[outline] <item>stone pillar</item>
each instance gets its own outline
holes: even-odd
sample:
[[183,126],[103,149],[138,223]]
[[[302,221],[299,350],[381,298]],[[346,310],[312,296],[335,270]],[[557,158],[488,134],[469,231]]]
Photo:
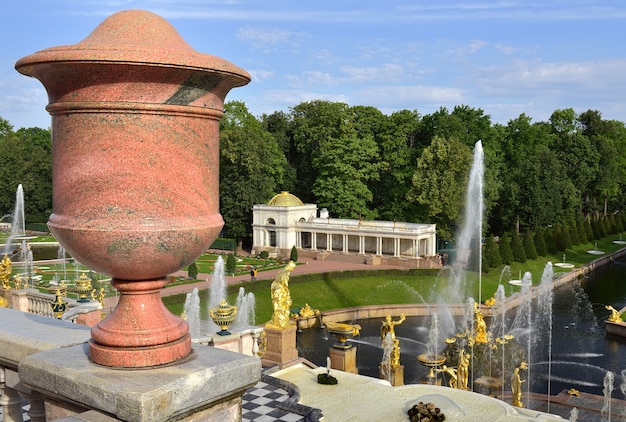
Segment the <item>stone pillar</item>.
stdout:
[[[3,417],[3,422],[23,422],[22,398],[15,389],[5,386],[4,380],[0,380],[0,386],[2,386],[2,393],[0,396],[0,406],[2,407]],[[4,371],[1,371],[0,374],[4,374]]]
[[266,366],[277,365],[282,368],[287,366],[298,358],[298,352],[296,348],[296,331],[297,329],[295,324],[291,324],[285,328],[280,328],[270,324],[265,324],[266,342],[266,349],[263,355],[263,364]]
[[33,391],[27,392],[20,391],[19,393],[21,396],[29,401],[29,409],[27,412],[32,422],[46,422],[47,418],[46,417],[45,405],[43,397],[39,394]]
[[354,374],[358,374],[358,370],[356,364],[356,358],[357,348],[353,345],[346,348],[341,348],[331,347],[329,351],[331,363],[331,368]]

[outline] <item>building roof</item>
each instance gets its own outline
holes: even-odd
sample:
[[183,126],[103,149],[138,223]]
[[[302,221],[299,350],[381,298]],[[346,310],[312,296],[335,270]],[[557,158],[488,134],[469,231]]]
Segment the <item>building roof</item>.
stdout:
[[300,206],[304,205],[302,201],[294,195],[286,191],[283,191],[272,198],[268,203],[268,205],[273,206]]

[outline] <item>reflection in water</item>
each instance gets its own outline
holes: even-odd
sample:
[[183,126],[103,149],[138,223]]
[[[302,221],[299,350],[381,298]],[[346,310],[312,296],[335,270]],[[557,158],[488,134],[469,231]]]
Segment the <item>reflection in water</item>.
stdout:
[[[573,387],[584,392],[602,395],[606,373],[610,371],[616,374],[616,386],[624,382],[621,375],[626,368],[626,339],[606,335],[604,321],[609,313],[603,306],[609,303],[618,310],[626,305],[626,265],[616,263],[596,271],[588,277],[555,290],[552,311],[552,357],[547,356],[547,347],[538,347],[544,355],[534,354],[531,371],[530,390],[536,392],[547,392],[547,374],[551,373],[550,384],[551,395]],[[418,383],[426,374],[426,369],[416,360],[419,353],[425,353],[431,317],[408,317],[404,323],[396,327],[396,336],[400,340],[401,354],[400,363],[405,366],[405,384]],[[357,347],[357,366],[361,375],[378,377],[382,351],[379,333],[382,319],[358,321],[362,328],[360,336],[350,341]],[[298,333],[298,346],[300,354],[317,365],[324,366],[334,339],[328,337],[325,329],[314,328]],[[548,341],[546,327],[535,327],[533,334],[537,339],[532,344],[545,345]],[[512,324],[515,317],[512,311],[506,315],[507,324]],[[621,391],[614,391],[614,397],[623,399]]]

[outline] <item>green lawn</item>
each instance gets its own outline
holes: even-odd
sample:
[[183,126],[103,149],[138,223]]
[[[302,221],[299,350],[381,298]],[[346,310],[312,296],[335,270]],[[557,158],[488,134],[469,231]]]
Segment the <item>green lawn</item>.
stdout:
[[[384,271],[374,269],[370,271],[353,271],[299,276],[295,275],[290,278],[290,290],[294,308],[298,308],[308,303],[311,307],[323,311],[333,309],[365,305],[390,304],[421,303],[428,300],[433,289],[445,289],[448,281],[447,275],[434,270]],[[513,263],[510,267],[510,275],[503,275],[503,268],[491,268],[489,272],[481,275],[482,301],[492,296],[496,290],[501,278],[508,296],[519,288],[506,284],[509,279],[515,279],[527,272],[531,272],[533,284],[539,284],[545,267],[548,261],[555,263],[563,261],[563,254],[541,257],[536,260],[528,260],[524,263]],[[255,282],[229,286],[228,302],[234,304],[240,287],[244,287],[247,292],[253,292],[256,300],[256,324],[270,320],[272,313],[270,295],[271,280],[260,280]],[[566,262],[574,264],[578,267],[599,257],[586,252],[591,249],[596,249],[611,253],[625,246],[611,243],[618,238],[613,235],[595,243],[587,243],[566,251]],[[185,294],[163,298],[167,306],[173,313],[180,314],[183,310]],[[467,284],[473,289],[466,294],[478,300],[478,273],[469,273]],[[554,273],[568,271],[554,266]],[[202,307],[206,306],[203,300]],[[205,291],[202,296],[207,296]]]

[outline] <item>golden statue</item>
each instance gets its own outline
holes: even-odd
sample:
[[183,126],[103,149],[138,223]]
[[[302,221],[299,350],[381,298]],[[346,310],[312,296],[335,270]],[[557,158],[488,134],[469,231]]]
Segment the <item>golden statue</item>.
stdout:
[[97,289],[93,289],[90,293],[90,299],[93,301],[97,300],[96,299],[96,295]]
[[306,318],[315,316],[319,315],[320,311],[312,308],[310,306],[308,303],[305,303],[305,306],[300,309],[297,315],[299,317]]
[[397,339],[393,339],[393,346],[390,357],[390,365],[392,368],[396,368],[400,366],[400,351],[399,340]]
[[621,312],[618,311],[610,305],[606,305],[605,308],[611,312],[611,314],[608,318],[609,323],[610,322],[624,322],[621,317]]
[[271,285],[271,296],[273,307],[273,313],[271,321],[272,324],[280,328],[285,328],[288,326],[290,319],[290,310],[292,302],[288,286],[290,275],[296,264],[292,261],[289,262],[277,275]]
[[487,332],[487,326],[482,313],[479,308],[478,302],[474,302],[475,327],[474,330],[474,343],[488,343]]
[[527,369],[527,364],[524,362],[522,362],[519,367],[516,367],[511,377],[512,402],[512,405],[518,407],[524,407],[524,405],[521,401],[522,390],[521,387],[522,383],[527,380],[521,380],[519,373],[519,369]]
[[492,296],[492,297],[486,300],[485,300],[484,304],[487,306],[492,307],[496,304],[496,301],[495,296]]
[[400,324],[406,320],[405,314],[401,314],[400,319],[393,322],[391,315],[387,315],[384,321],[382,321],[381,332],[381,340],[385,341],[384,340],[387,334],[390,333],[394,341],[396,339],[395,330],[395,326]]
[[439,373],[443,372],[448,374],[450,379],[449,380],[448,384],[450,388],[457,388],[457,370],[454,368],[446,367],[448,366],[444,365],[440,368],[435,369]]
[[5,254],[4,257],[0,263],[0,279],[1,285],[4,290],[9,290],[10,288],[9,279],[12,272],[11,264],[11,260],[7,254]]
[[464,349],[459,349],[459,356],[457,372],[457,388],[464,390],[469,390],[468,386],[469,372],[470,354],[466,353]]
[[105,293],[105,289],[101,287],[98,293],[97,298],[102,307],[104,308]]
[[22,283],[23,281],[20,274],[18,273],[13,277],[14,279],[15,290],[20,290],[22,287]]

